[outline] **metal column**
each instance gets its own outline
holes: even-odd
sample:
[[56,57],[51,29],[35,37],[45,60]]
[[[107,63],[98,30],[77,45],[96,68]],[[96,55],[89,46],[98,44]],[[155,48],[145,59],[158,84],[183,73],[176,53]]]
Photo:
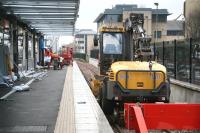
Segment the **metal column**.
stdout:
[[163,40],[163,65],[165,65],[165,42]]
[[28,70],[28,31],[26,31],[25,34],[25,52],[26,66],[26,70]]
[[18,73],[18,29],[17,25],[14,25],[13,29],[14,27],[13,32],[13,61],[14,71],[17,75]]
[[189,68],[190,66],[189,70],[190,69],[189,82],[192,83],[192,38],[190,38],[190,45],[189,43],[190,47],[190,52],[189,52],[190,54],[189,57],[190,55],[189,60]]
[[176,54],[177,44],[176,46],[177,43],[175,39],[174,42],[174,79],[176,79],[177,67]]
[[44,66],[44,37],[42,36],[40,36],[39,41],[39,59],[40,65]]
[[155,43],[154,41],[153,46],[154,58],[154,62],[156,59],[156,55],[157,57],[156,52]]
[[34,31],[33,36],[33,53],[34,67],[35,70],[36,66],[36,56],[35,58],[36,55],[36,51],[35,50],[36,46],[35,48],[36,44],[36,33]]

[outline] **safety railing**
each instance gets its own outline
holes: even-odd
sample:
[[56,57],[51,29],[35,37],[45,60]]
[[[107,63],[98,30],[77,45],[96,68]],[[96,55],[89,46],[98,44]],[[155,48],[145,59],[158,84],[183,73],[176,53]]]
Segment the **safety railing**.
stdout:
[[200,40],[191,39],[188,39],[184,40],[165,41],[158,43],[153,43],[155,54],[154,53],[154,58],[160,63],[166,66],[168,71],[168,75],[173,78],[179,80],[196,84],[200,84]]

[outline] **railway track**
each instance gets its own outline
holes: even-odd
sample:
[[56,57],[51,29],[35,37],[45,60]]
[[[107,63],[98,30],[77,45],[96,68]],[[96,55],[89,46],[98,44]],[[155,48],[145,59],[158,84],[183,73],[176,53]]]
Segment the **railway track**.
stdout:
[[93,76],[94,78],[94,75],[98,74],[98,69],[94,66],[88,63],[81,61],[77,61],[77,63],[80,69],[88,83],[89,83],[90,80]]

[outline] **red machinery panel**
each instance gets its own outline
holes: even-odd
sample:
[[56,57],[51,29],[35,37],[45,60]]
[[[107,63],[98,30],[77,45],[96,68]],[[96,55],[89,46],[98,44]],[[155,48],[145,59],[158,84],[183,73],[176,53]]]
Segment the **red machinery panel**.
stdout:
[[72,63],[73,61],[73,48],[67,47],[63,47],[62,53],[61,56],[62,57],[64,58],[63,63],[64,64],[68,65]]
[[137,133],[138,132],[143,133],[143,130],[145,133],[145,128],[155,130],[160,130],[164,129],[169,130],[200,130],[200,104],[149,104],[140,104],[139,106],[135,104],[126,103],[124,106],[125,124],[127,129],[135,129]]

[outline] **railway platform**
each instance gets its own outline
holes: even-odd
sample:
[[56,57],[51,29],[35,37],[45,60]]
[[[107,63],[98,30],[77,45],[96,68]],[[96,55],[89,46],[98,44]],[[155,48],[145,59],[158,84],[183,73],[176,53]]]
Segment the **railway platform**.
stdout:
[[[9,96],[8,100],[0,102],[0,133],[112,133],[113,131],[109,123],[91,91],[78,66],[75,61],[72,68],[70,65],[62,70],[49,70],[47,74],[48,76],[43,78],[41,81],[34,82],[29,86],[31,87],[30,91],[20,92],[15,93]],[[8,90],[3,90],[0,94],[4,95]]]
[[66,76],[61,102],[59,111],[56,125],[54,133],[63,133],[67,132],[72,133],[111,133],[113,132],[111,127],[104,114],[92,93],[78,66],[74,61],[73,67],[69,66]]

